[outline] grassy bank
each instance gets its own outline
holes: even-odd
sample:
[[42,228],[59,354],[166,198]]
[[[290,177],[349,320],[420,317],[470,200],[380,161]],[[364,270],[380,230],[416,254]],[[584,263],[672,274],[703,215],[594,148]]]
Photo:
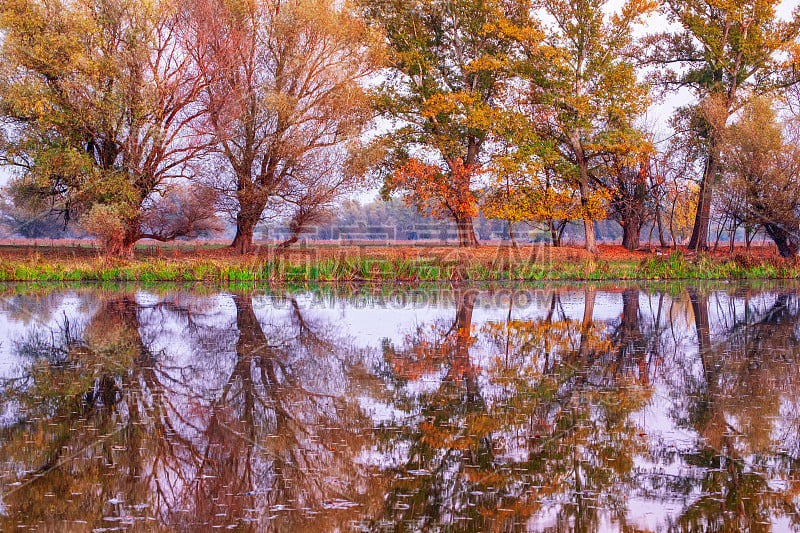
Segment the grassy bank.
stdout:
[[770,258],[753,258],[741,255],[723,258],[702,254],[691,256],[678,252],[667,255],[649,255],[642,258],[597,258],[572,250],[567,250],[489,251],[476,252],[451,250],[446,253],[386,254],[343,249],[324,254],[305,252],[245,257],[142,257],[130,260],[96,257],[42,256],[35,252],[27,255],[0,259],[0,281],[96,281],[179,282],[342,281],[413,282],[470,280],[474,281],[601,280],[744,279],[787,279],[800,277],[800,265],[796,262]]

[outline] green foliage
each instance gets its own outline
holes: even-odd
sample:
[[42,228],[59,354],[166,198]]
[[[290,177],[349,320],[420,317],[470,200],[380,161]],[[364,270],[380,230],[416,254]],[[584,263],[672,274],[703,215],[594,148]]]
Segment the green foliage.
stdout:
[[[164,192],[167,180],[181,174],[181,168],[200,148],[187,138],[189,106],[194,105],[201,83],[182,58],[177,4],[169,0],[104,0],[86,3],[65,1],[11,0],[0,5],[0,30],[5,34],[0,53],[0,68],[9,75],[0,78],[0,113],[10,122],[9,135],[0,146],[3,160],[21,171],[15,189],[21,202],[51,202],[72,215],[91,213],[88,227],[98,230],[97,218],[114,219],[115,239],[106,231],[99,236],[112,252],[128,253],[142,232],[140,221],[150,198]],[[107,215],[100,218],[96,206]]]
[[381,2],[362,0],[360,4],[365,15],[383,28],[390,46],[387,79],[376,92],[375,98],[379,112],[399,124],[378,141],[387,151],[384,168],[384,196],[396,190],[403,192],[408,203],[425,213],[460,220],[460,244],[465,245],[475,244],[470,220],[477,214],[477,194],[473,181],[482,172],[500,114],[503,90],[510,77],[509,58],[516,44],[514,39],[499,29],[508,19],[519,25],[527,25],[529,10],[526,2],[503,2],[492,0],[457,0],[444,2],[437,0],[392,0]]

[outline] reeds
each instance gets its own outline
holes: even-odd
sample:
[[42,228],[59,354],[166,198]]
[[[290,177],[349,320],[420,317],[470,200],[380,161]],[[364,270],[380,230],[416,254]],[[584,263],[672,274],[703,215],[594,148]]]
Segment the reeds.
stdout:
[[567,261],[508,260],[500,263],[478,259],[406,258],[385,258],[363,257],[358,255],[320,258],[275,256],[264,258],[255,257],[238,260],[184,259],[154,258],[129,261],[111,258],[43,260],[35,257],[24,260],[0,260],[0,281],[26,281],[175,282],[346,281],[447,281],[462,280],[485,281],[596,280],[743,279],[784,279],[800,277],[800,267],[796,262],[777,259],[762,260],[736,257],[721,261],[703,253],[692,257],[677,252],[667,256],[652,256],[640,261],[606,261],[599,259],[578,259]]

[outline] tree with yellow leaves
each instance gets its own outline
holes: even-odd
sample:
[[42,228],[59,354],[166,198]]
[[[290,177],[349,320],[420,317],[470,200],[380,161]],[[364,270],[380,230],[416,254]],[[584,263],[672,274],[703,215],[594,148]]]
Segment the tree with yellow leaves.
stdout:
[[[516,222],[536,222],[544,224],[551,236],[553,246],[560,246],[564,230],[570,221],[587,218],[598,220],[604,217],[607,197],[602,190],[592,196],[585,206],[582,203],[579,193],[560,177],[557,159],[547,160],[525,153],[525,149],[518,146],[512,151],[493,159],[491,166],[491,184],[484,194],[482,209],[487,218],[507,220],[510,226]],[[545,145],[536,142],[537,149],[543,149]]]
[[501,106],[500,95],[509,78],[508,58],[515,44],[514,39],[498,29],[499,22],[508,19],[519,25],[527,25],[531,12],[527,1],[504,2],[497,0],[388,0],[379,2],[359,0],[365,15],[383,28],[390,49],[389,64],[383,83],[376,93],[376,101],[384,117],[392,121],[395,126],[379,140],[388,148],[384,166],[384,192],[386,196],[395,191],[403,192],[408,202],[425,214],[451,218],[457,226],[460,246],[477,246],[473,225],[478,200],[475,182],[484,173]]
[[190,127],[197,113],[194,104],[205,82],[189,62],[180,4],[173,0],[101,0],[86,3],[63,0],[8,0],[0,4],[0,32],[5,36],[0,47],[0,109],[7,137],[0,140],[1,161],[18,170],[17,191],[23,191],[23,200],[44,200],[67,215],[84,218],[86,228],[96,230],[107,252],[131,256],[135,243],[142,238],[165,240],[208,228],[214,215],[213,202],[192,198],[190,204],[202,209],[189,226],[168,228],[150,226],[148,213],[168,196],[179,178],[189,178],[188,164],[203,150]]
[[628,58],[635,48],[631,32],[655,7],[654,0],[629,0],[619,9],[610,14],[610,0],[538,0],[535,5],[543,15],[545,41],[529,38],[524,28],[507,26],[506,31],[518,37],[523,59],[517,63],[516,69],[526,84],[520,98],[520,110],[528,116],[531,126],[542,139],[549,140],[560,160],[558,166],[560,177],[579,193],[584,224],[586,249],[597,254],[594,231],[598,194],[602,194],[598,179],[608,153],[633,153],[643,142],[643,135],[631,125],[649,104],[648,86],[638,81],[634,65]]
[[[703,167],[694,226],[689,248],[695,250],[707,250],[707,238],[714,190],[720,176],[725,124],[750,95],[767,93],[796,82],[799,57],[797,39],[800,34],[800,9],[796,9],[790,20],[781,20],[775,11],[781,0],[755,0],[747,2],[732,0],[663,0],[660,4],[661,10],[679,29],[651,36],[647,40],[650,49],[649,61],[662,68],[657,80],[666,87],[673,89],[689,88],[701,102],[698,112],[699,138],[703,143]],[[702,106],[715,106],[722,113],[718,121],[703,120]]]

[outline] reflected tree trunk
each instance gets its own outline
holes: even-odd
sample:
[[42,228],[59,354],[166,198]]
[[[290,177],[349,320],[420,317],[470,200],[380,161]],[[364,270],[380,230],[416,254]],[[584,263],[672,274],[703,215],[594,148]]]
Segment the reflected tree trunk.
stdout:
[[462,380],[466,388],[468,401],[472,402],[478,399],[479,392],[477,380],[477,373],[470,358],[469,349],[472,343],[472,318],[474,306],[477,295],[477,290],[460,288],[456,292],[458,304],[454,328],[456,336],[454,349],[451,359],[450,369],[448,373],[448,380]]
[[581,330],[580,347],[579,345],[578,355],[582,364],[587,364],[589,355],[590,333],[593,323],[594,308],[596,296],[596,287],[590,286],[584,290],[584,309]]

